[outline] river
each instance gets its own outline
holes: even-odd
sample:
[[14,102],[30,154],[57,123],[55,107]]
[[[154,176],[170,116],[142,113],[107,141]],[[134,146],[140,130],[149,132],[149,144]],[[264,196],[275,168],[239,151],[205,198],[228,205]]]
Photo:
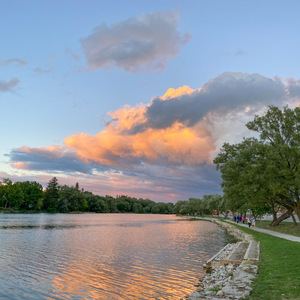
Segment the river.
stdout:
[[178,299],[194,291],[194,284],[199,276],[204,273],[202,266],[205,261],[220,250],[226,243],[227,236],[225,230],[213,223],[202,221],[192,221],[171,215],[107,214],[0,214],[0,299],[10,300],[45,299],[105,299],[109,300],[130,299]]

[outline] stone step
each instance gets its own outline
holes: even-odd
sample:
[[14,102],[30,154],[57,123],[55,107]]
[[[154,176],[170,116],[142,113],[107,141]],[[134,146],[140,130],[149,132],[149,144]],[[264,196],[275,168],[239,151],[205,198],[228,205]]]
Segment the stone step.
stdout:
[[244,260],[259,261],[260,253],[260,242],[254,241],[250,241],[249,245],[244,257]]
[[243,260],[246,252],[248,248],[249,244],[248,242],[239,242],[232,252],[227,258],[222,260],[222,263],[225,264],[233,263],[234,264],[240,264]]
[[243,260],[259,261],[260,253],[260,243],[256,241],[251,241],[249,242],[243,241],[236,244],[228,244],[212,257],[211,257],[203,267],[208,268],[215,266],[225,265],[230,264],[241,264]]
[[215,266],[223,265],[223,259],[227,258],[237,246],[237,244],[227,244],[226,246],[222,248],[219,252],[210,258],[204,266],[205,268],[209,268]]

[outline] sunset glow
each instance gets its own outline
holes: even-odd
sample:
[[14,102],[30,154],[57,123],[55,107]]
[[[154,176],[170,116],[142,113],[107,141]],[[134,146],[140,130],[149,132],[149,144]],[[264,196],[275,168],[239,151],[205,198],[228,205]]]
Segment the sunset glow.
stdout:
[[[86,4],[54,3],[47,1],[43,4],[10,1],[2,5],[4,13],[2,31],[3,45],[0,51],[0,67],[1,127],[3,131],[1,143],[0,177],[15,180],[38,180],[44,187],[53,176],[58,177],[59,183],[72,185],[79,181],[83,188],[101,195],[130,195],[159,201],[172,202],[211,193],[221,193],[220,176],[212,162],[224,142],[237,143],[250,134],[244,125],[256,115],[264,113],[269,105],[294,107],[300,104],[300,72],[297,48],[299,20],[296,8],[300,5],[292,0],[295,10],[279,2],[269,5],[259,2],[227,3],[200,1],[196,3],[167,1],[135,5],[126,2],[114,1],[105,4],[87,0]],[[283,18],[278,21],[278,13]]]

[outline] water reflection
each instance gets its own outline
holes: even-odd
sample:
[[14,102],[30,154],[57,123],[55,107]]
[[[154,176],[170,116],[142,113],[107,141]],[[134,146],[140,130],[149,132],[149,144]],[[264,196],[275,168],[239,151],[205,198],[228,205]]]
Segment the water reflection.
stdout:
[[226,238],[225,232],[214,224],[207,222],[193,222],[180,219],[174,216],[109,214],[57,215],[39,214],[41,215],[0,215],[0,299],[146,299],[179,299],[193,290],[193,284],[196,278],[203,272],[202,265],[210,256],[218,251],[225,244]]

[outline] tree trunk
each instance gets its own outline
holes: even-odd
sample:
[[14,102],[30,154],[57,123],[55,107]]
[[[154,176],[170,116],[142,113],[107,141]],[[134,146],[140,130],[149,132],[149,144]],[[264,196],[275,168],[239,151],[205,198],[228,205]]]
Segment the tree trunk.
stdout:
[[294,226],[297,226],[297,223],[294,215],[292,212],[291,216],[293,220]]
[[276,220],[275,221],[273,220],[270,225],[270,226],[274,227],[279,225],[282,221],[290,217],[292,213],[292,210],[288,210],[287,212],[282,215]]
[[273,221],[274,223],[277,219],[277,213],[275,209],[275,207],[276,206],[272,205],[272,211],[273,217]]
[[299,220],[300,220],[300,199],[299,201],[298,199],[297,204],[294,208],[294,210],[297,215]]

